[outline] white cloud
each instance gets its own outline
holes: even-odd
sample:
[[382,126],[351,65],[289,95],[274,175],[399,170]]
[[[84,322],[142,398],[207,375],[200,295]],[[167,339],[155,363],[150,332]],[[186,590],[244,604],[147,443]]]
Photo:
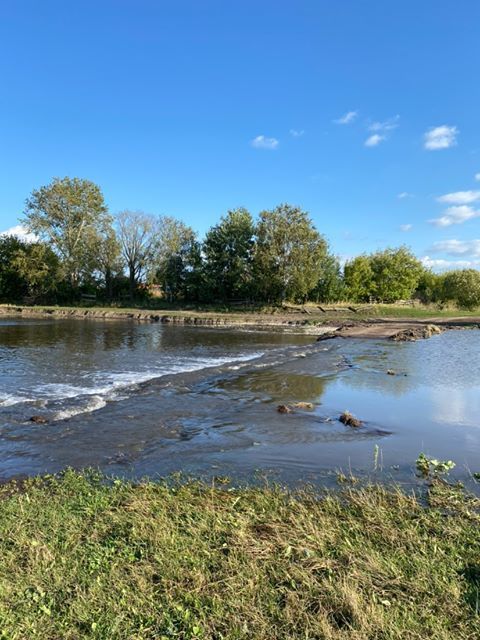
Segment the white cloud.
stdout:
[[399,126],[399,116],[397,115],[383,122],[377,121],[369,124],[367,128],[372,134],[365,140],[364,145],[368,147],[373,147],[377,146],[382,142],[388,139],[389,135],[389,132],[395,129]]
[[476,201],[480,200],[480,191],[468,190],[470,191],[460,191],[446,194],[439,197],[437,199],[438,202],[458,205],[466,204],[470,204]]
[[473,218],[480,217],[480,210],[477,210],[467,205],[461,205],[459,206],[454,206],[447,208],[441,217],[429,220],[429,223],[439,227],[446,227],[455,224],[461,224]]
[[401,116],[397,115],[393,117],[386,120],[382,122],[378,121],[371,123],[368,127],[369,131],[376,132],[384,133],[396,129],[399,125],[399,120]]
[[413,194],[411,194],[408,192],[402,192],[397,195],[398,200],[399,199],[404,199],[408,198],[413,197]]
[[279,141],[273,137],[267,137],[263,135],[259,135],[252,140],[251,144],[254,148],[265,149],[275,149],[279,146]]
[[304,135],[305,131],[303,130],[290,129],[290,135],[293,137],[300,137]]
[[25,242],[34,242],[38,241],[38,237],[34,234],[29,232],[23,225],[16,225],[2,232],[0,232],[0,236],[14,236],[21,240]]
[[412,229],[413,225],[408,223],[407,224],[403,224],[399,227],[402,232],[408,232]]
[[457,144],[456,138],[459,132],[456,126],[441,125],[441,126],[430,128],[424,135],[424,148],[428,150],[437,150],[449,148]]
[[445,253],[452,256],[456,256],[460,255],[465,257],[480,258],[480,239],[468,240],[466,241],[454,239],[439,241],[434,243],[431,248],[431,252],[438,253]]
[[475,179],[476,181],[480,181],[480,172],[475,174]]
[[383,141],[386,140],[386,137],[382,135],[378,134],[373,134],[366,139],[364,143],[365,147],[374,147],[378,145]]
[[334,120],[334,123],[338,124],[343,125],[351,124],[358,116],[358,111],[350,111],[346,113],[343,116],[338,119]]
[[480,267],[480,259],[476,260],[457,260],[435,259],[428,256],[421,257],[422,264],[426,267],[438,271],[445,271],[455,269],[476,268]]

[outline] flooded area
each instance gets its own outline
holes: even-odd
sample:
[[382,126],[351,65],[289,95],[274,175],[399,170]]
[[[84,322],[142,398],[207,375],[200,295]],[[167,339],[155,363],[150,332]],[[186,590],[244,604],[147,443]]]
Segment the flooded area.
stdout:
[[[450,476],[470,483],[480,467],[480,330],[451,331],[415,343],[397,343],[384,340],[340,339],[316,342],[314,336],[283,332],[172,326],[119,321],[5,319],[0,322],[0,478],[56,472],[66,467],[98,467],[108,473],[134,478],[163,476],[178,471],[197,476],[229,476],[244,482],[261,475],[292,485],[299,481],[334,483],[340,469],[345,475],[368,474],[409,484],[414,477],[415,461],[420,451],[436,459],[451,459],[457,464]],[[337,418],[347,409],[364,422],[358,430],[341,424]],[[312,403],[314,408],[299,408],[286,415],[277,412],[277,405],[299,402]]]

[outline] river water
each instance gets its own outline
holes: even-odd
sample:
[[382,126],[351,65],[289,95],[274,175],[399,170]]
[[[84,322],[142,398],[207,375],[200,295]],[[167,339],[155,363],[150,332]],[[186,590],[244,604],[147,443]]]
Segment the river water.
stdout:
[[[67,466],[77,468],[98,467],[110,474],[135,478],[164,476],[177,471],[201,477],[229,476],[242,482],[264,477],[291,484],[301,481],[332,484],[339,472],[409,483],[415,478],[415,460],[420,452],[439,459],[451,459],[457,464],[450,476],[472,484],[472,474],[480,470],[480,330],[451,331],[416,343],[395,343],[382,340],[335,340],[316,342],[314,336],[281,332],[170,326],[123,321],[6,319],[0,320],[0,479],[59,471]],[[277,405],[296,402],[313,402],[314,409],[299,409],[288,415],[278,414]],[[347,409],[365,422],[359,430],[344,426],[337,419]],[[31,416],[42,416],[48,423],[31,423]]]

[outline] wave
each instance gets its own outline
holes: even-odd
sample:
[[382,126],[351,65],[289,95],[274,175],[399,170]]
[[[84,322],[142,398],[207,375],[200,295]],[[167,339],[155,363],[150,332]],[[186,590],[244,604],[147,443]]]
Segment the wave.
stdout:
[[[123,400],[129,396],[125,393],[144,383],[161,378],[165,376],[197,371],[232,363],[244,363],[264,356],[263,352],[256,352],[249,354],[242,354],[231,357],[177,358],[170,363],[143,371],[105,371],[83,376],[92,380],[92,386],[80,385],[65,383],[49,383],[37,385],[32,389],[33,399],[29,397],[28,401],[35,401],[42,400],[46,401],[46,410],[54,412],[51,419],[61,421],[83,413],[90,413],[106,406],[107,402]],[[18,402],[25,402],[27,398],[18,398]],[[11,404],[15,404],[12,398]]]
[[33,399],[12,394],[8,394],[4,396],[0,396],[0,407],[8,407],[12,406],[26,402],[31,402]]
[[98,410],[106,406],[107,402],[105,399],[97,395],[95,395],[90,397],[88,402],[83,405],[79,405],[64,409],[54,414],[54,420],[58,421],[67,419],[79,414],[84,413],[90,413]]

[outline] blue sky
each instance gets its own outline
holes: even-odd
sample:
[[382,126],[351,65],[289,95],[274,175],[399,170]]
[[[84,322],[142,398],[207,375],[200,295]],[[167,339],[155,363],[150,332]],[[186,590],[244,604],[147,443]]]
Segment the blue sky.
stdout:
[[202,233],[228,209],[243,205],[253,213],[287,201],[307,209],[335,252],[343,257],[405,243],[437,269],[452,264],[480,266],[480,113],[479,52],[480,3],[476,0],[395,0],[289,0],[85,0],[74,2],[51,0],[1,0],[0,5],[0,231],[16,225],[29,192],[57,176],[80,176],[99,183],[112,212],[127,208],[179,217]]

